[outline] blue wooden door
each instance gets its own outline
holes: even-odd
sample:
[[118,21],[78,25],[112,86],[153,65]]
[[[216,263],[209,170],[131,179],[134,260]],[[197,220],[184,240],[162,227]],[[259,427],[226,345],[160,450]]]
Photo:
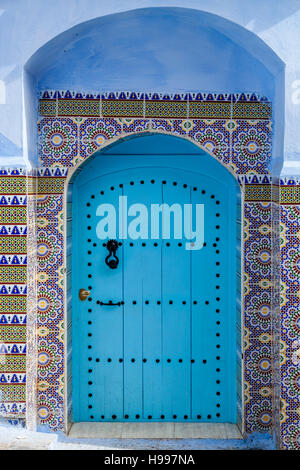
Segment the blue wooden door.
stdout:
[[[237,188],[232,176],[214,159],[190,144],[174,138],[148,136],[135,139],[99,155],[85,166],[74,182],[72,218],[72,289],[73,397],[74,421],[121,421],[236,422],[236,228]],[[184,231],[180,236],[171,216],[170,230],[168,234],[162,220],[157,232],[152,226],[151,208],[155,205],[179,205],[182,209],[182,227],[184,223],[184,208],[202,207],[204,234],[200,249],[187,249],[188,240]],[[108,239],[99,238],[99,222],[104,220],[105,205],[113,206],[116,212],[115,225],[119,263],[117,269],[111,269],[106,263]],[[120,238],[139,212],[141,203],[148,211],[148,232],[137,224],[131,233],[136,237]],[[127,214],[127,222],[124,217],[120,228],[120,198],[125,196],[127,206],[122,209]],[[85,301],[80,300],[78,294],[81,287],[91,292]],[[112,225],[107,226],[109,239],[113,237]],[[195,230],[195,211],[192,220],[190,230]]]

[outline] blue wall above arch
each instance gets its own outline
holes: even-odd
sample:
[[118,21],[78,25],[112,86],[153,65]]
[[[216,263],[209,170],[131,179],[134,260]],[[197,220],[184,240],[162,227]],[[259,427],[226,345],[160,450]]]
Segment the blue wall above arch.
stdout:
[[84,92],[115,91],[152,91],[168,93],[193,91],[220,92],[255,92],[261,96],[266,96],[274,105],[275,138],[273,140],[273,173],[279,173],[283,158],[283,127],[284,111],[283,64],[274,52],[257,36],[239,25],[213,14],[191,9],[162,7],[141,9],[101,17],[77,25],[54,38],[39,49],[26,64],[24,77],[26,110],[28,160],[36,162],[36,136],[33,124],[36,113],[38,91],[48,89],[68,89]]
[[47,43],[34,54],[25,68],[34,76],[38,89],[69,89],[97,91],[101,90],[118,91],[122,90],[175,92],[182,91],[208,91],[225,92],[255,91],[271,99],[274,92],[274,76],[281,70],[282,64],[274,52],[255,35],[247,30],[223,18],[196,10],[180,8],[147,8],[101,17],[78,25],[66,31]]

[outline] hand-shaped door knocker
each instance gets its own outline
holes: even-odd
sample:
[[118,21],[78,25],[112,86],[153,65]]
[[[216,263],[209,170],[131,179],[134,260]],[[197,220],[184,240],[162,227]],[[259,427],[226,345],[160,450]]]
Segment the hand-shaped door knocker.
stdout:
[[118,267],[119,261],[118,257],[116,256],[116,252],[119,246],[117,241],[112,239],[108,241],[106,246],[107,250],[108,248],[109,254],[105,259],[105,263],[112,269],[116,269]]

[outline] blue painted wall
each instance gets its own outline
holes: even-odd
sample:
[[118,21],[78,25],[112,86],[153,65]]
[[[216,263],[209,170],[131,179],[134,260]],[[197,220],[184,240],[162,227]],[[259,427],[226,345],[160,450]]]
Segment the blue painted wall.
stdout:
[[[40,0],[17,0],[13,1],[0,1],[0,100],[0,163],[11,164],[21,158],[35,160],[35,139],[33,123],[36,112],[35,96],[38,88],[71,88],[89,91],[97,90],[151,90],[171,92],[185,90],[236,91],[253,90],[266,95],[275,102],[276,137],[274,152],[278,172],[283,155],[292,167],[300,157],[300,136],[297,130],[300,122],[300,79],[300,52],[295,45],[300,43],[300,32],[298,26],[300,20],[299,1],[287,0],[275,3],[271,0],[244,0],[242,5],[238,0],[212,0],[208,3],[203,0],[174,0],[167,5],[184,8],[139,10],[117,15],[113,13],[147,7],[158,7],[164,4],[158,0],[101,1],[95,0],[53,0],[46,3]],[[286,104],[285,129],[285,152],[283,148],[284,100]],[[286,85],[284,85],[284,61],[286,65]],[[26,102],[26,113],[22,111]],[[5,138],[6,146],[1,144]]]

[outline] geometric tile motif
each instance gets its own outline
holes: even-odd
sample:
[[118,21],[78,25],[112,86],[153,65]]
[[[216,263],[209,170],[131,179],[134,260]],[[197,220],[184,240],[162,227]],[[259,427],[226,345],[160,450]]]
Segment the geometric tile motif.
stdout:
[[47,166],[55,165],[62,166],[70,166],[72,160],[76,158],[78,153],[78,127],[76,122],[70,118],[45,118],[38,123],[38,151],[40,155],[43,155],[44,164]]
[[273,411],[272,396],[273,379],[272,372],[272,347],[271,298],[271,242],[270,238],[271,226],[271,203],[263,200],[263,202],[245,202],[244,209],[244,292],[244,325],[245,329],[244,342],[245,413],[246,432],[263,431],[272,431],[272,415]]
[[[271,130],[265,121],[251,121],[251,125],[246,121],[237,123],[230,119],[164,119],[160,118],[146,119],[83,117],[69,118],[57,117],[55,118],[41,118],[38,123],[39,143],[39,159],[44,167],[67,167],[74,166],[79,162],[101,149],[104,144],[116,137],[126,137],[129,133],[136,134],[142,132],[162,132],[183,137],[198,144],[205,150],[214,156],[226,166],[231,168],[237,174],[246,174],[250,172],[258,174],[268,174],[271,151]],[[252,140],[246,142],[246,134],[253,130]],[[238,129],[243,129],[240,133]]]
[[55,181],[59,182],[59,188],[63,189],[61,183],[65,179],[61,177],[52,177],[47,176],[38,178],[43,182],[37,186],[45,192],[38,195],[37,200],[37,320],[38,346],[38,370],[37,385],[38,393],[37,397],[38,417],[41,423],[49,425],[52,429],[62,429],[64,424],[63,404],[64,378],[64,329],[63,288],[63,202],[62,195],[53,190]]
[[281,208],[280,231],[281,273],[281,352],[280,378],[281,398],[281,411],[280,434],[283,449],[300,450],[300,299],[299,295],[300,271],[300,199],[300,187],[294,185],[294,181],[290,180],[291,186],[281,186],[280,194],[282,203]]
[[[73,166],[94,153],[107,141],[140,132],[161,132],[184,137],[200,144],[203,148],[236,173],[245,174],[249,172],[265,175],[269,173],[268,169],[271,152],[271,114],[267,107],[244,107],[240,104],[233,109],[238,119],[231,119],[230,108],[216,103],[200,103],[193,111],[198,110],[198,115],[189,118],[186,103],[173,106],[172,102],[147,105],[147,114],[143,113],[143,103],[128,103],[120,109],[120,103],[113,102],[102,104],[98,101],[71,100],[67,92],[62,100],[58,97],[58,109],[49,108],[52,102],[46,96],[40,103],[42,116],[39,122],[40,161],[44,167]],[[271,349],[270,241],[271,210],[270,199],[270,185],[255,181],[254,185],[246,185],[246,199],[254,203],[245,204],[245,219],[249,225],[247,248],[249,252],[245,264],[245,274],[249,277],[244,281],[247,318],[249,349],[245,362],[249,361],[249,370],[246,365],[245,376],[248,386],[249,399],[245,408],[247,431],[271,429],[272,400],[270,396],[272,373],[268,366]],[[46,178],[39,178],[40,194],[38,198],[38,298],[41,304],[38,310],[39,324],[39,338],[47,337],[63,319],[61,271],[63,267],[63,260],[60,254],[63,246],[62,229],[62,206],[57,207],[58,198],[53,194],[63,189],[61,184],[56,192],[49,173]],[[59,409],[60,400],[50,402],[44,392],[49,389],[48,368],[42,372],[42,365],[38,367],[39,381],[39,403],[42,421],[57,428],[60,417],[52,403]],[[46,363],[52,367],[54,354],[41,350]],[[263,347],[264,355],[260,360],[257,355],[253,358],[253,349],[260,351]],[[61,137],[55,135],[55,141],[51,140],[53,127],[61,132]],[[255,409],[258,397],[262,402],[261,413]],[[54,344],[51,340],[44,345]],[[251,406],[254,411],[248,415]],[[56,310],[57,318],[53,318]]]
[[239,173],[246,174],[250,171],[253,170],[258,173],[262,173],[262,168],[268,168],[271,160],[271,146],[272,138],[271,121],[265,121],[259,120],[255,121],[237,120],[232,122],[236,125],[232,130],[232,160],[237,168]]
[[[40,104],[42,117],[38,122],[39,144],[39,157],[44,167],[60,167],[65,170],[98,150],[105,141],[139,132],[165,132],[184,137],[196,142],[237,174],[255,173],[264,175],[269,173],[272,134],[271,127],[271,104],[260,101],[254,96],[197,95],[186,98],[153,96],[144,106],[145,97],[132,97],[125,105],[119,94],[117,104],[113,96],[106,95],[98,101],[93,98],[72,100],[73,96],[45,96]],[[38,181],[37,221],[38,227],[38,271],[37,275],[38,309],[38,411],[40,420],[57,430],[63,427],[64,352],[63,271],[63,218],[62,195],[64,178],[46,172]],[[250,195],[245,206],[245,278],[244,286],[247,290],[245,297],[245,411],[247,431],[271,429],[272,409],[270,359],[270,310],[271,300],[268,251],[270,247],[270,209],[269,186],[256,184],[246,190]],[[19,275],[26,269],[26,258],[22,253],[3,255],[0,268],[20,268]],[[18,195],[20,186],[14,174],[0,176],[0,193],[4,195]],[[4,224],[12,226],[19,223],[26,224],[26,209],[6,212],[3,205]],[[26,319],[19,315],[26,313],[26,296],[13,295],[9,304],[22,322]],[[6,352],[7,358],[25,351],[22,343],[10,343]],[[12,388],[6,404],[12,410],[11,404],[18,399],[11,398],[17,389]],[[17,242],[3,240],[4,249],[19,246]],[[4,307],[4,317],[12,320],[12,312]],[[22,386],[25,394],[24,384],[9,384],[8,387]],[[11,282],[4,278],[1,285]],[[7,275],[12,276],[12,271],[4,271]],[[12,374],[12,370],[5,370],[5,374]],[[58,116],[61,111],[66,115]]]
[[[59,363],[60,357],[55,347],[63,348],[63,320],[64,316],[63,305],[63,286],[59,281],[62,277],[63,259],[58,255],[63,248],[62,227],[62,196],[46,194],[39,194],[38,199],[37,211],[38,221],[38,247],[42,244],[43,250],[38,249],[38,342],[39,355],[38,372],[38,392],[39,414],[41,422],[57,429],[63,427],[63,395],[60,389],[60,383],[63,390],[63,363]],[[247,336],[249,344],[245,349],[245,379],[248,390],[248,397],[245,410],[246,428],[249,433],[256,430],[265,431],[271,429],[272,397],[271,399],[272,381],[271,350],[271,294],[266,287],[257,286],[250,283],[251,290],[245,298],[246,302],[246,311],[245,324],[249,331]],[[255,283],[269,274],[269,260],[266,260],[259,250],[269,249],[269,235],[265,228],[269,226],[271,214],[271,203],[265,202],[246,202],[245,209],[251,232],[256,236],[249,245],[249,252],[255,255],[253,261],[255,266],[253,272]],[[57,381],[53,383],[53,374],[56,374]],[[260,408],[255,407],[259,399]]]
[[59,116],[113,117],[148,118],[175,118],[185,116],[189,118],[197,118],[202,117],[206,119],[225,118],[270,119],[272,112],[271,103],[255,94],[229,94],[199,93],[179,94],[144,93],[126,92],[89,94],[66,91],[46,91],[40,93],[40,104],[39,111],[41,115],[50,117]]
[[0,416],[6,416],[23,417],[25,412],[26,362],[26,322],[27,300],[27,251],[28,247],[27,240],[27,202],[26,187],[27,177],[22,170],[2,170],[0,180],[0,217],[1,221],[0,232],[0,398]]
[[101,95],[74,93],[68,91],[54,92],[42,92],[39,109],[41,118],[38,122],[39,157],[42,165],[47,167],[56,166],[74,166],[81,160],[86,158],[102,147],[104,143],[117,136],[124,136],[130,133],[163,131],[175,135],[179,135],[196,142],[226,165],[231,167],[238,174],[246,174],[250,172],[260,174],[269,172],[272,134],[271,127],[272,108],[270,103],[254,94],[209,94],[194,93],[189,95],[179,94],[172,95],[125,93],[105,93]]

